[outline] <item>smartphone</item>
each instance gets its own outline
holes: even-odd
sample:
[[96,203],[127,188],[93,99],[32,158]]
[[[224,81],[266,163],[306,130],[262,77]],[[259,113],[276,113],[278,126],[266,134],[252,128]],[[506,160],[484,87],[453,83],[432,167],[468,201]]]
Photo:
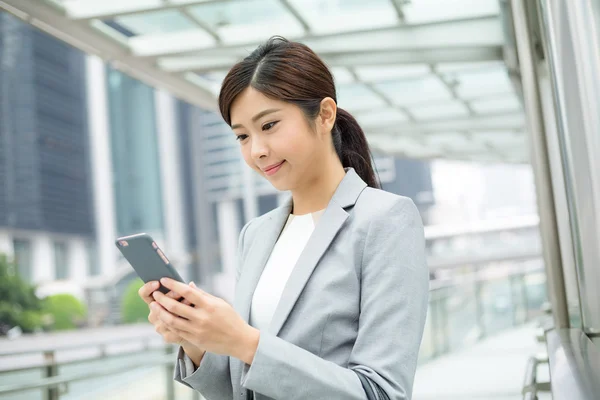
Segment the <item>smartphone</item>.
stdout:
[[[171,264],[165,254],[158,246],[151,236],[145,233],[141,233],[133,235],[122,237],[116,240],[117,247],[133,268],[141,279],[145,282],[154,281],[159,281],[161,278],[166,277],[185,283],[179,274]],[[165,294],[170,291],[161,284],[158,290]]]

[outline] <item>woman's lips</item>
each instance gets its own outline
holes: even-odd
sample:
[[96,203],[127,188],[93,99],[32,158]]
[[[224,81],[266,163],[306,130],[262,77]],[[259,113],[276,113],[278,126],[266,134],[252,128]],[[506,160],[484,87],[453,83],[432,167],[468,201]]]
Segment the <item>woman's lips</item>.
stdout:
[[266,175],[271,176],[275,174],[281,167],[285,161],[285,160],[281,162],[272,166],[271,166],[264,170],[264,172]]

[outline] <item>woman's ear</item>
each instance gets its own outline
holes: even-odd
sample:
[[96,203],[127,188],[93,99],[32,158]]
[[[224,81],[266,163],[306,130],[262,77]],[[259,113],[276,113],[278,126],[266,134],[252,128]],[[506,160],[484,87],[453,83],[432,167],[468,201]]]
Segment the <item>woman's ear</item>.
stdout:
[[320,111],[317,120],[317,124],[320,133],[330,133],[334,125],[336,120],[337,110],[337,106],[335,101],[331,97],[326,97],[321,101],[320,106]]

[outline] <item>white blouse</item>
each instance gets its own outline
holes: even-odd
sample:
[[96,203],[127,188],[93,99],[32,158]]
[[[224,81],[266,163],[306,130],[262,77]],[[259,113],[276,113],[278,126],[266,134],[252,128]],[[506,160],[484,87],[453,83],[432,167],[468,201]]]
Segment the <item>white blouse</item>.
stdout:
[[301,253],[305,247],[318,221],[325,210],[321,210],[316,212],[302,215],[296,215],[290,214],[281,234],[276,243],[262,273],[252,298],[249,324],[260,330],[267,330],[287,282]]

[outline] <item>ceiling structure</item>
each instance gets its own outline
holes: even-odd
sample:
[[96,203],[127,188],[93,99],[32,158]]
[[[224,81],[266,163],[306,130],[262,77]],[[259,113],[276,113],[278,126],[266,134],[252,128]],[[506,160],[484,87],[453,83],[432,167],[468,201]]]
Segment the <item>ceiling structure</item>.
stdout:
[[153,86],[163,88],[186,101],[207,109],[217,110],[216,99],[221,82],[229,68],[267,38],[275,34],[305,43],[318,53],[331,68],[337,84],[339,105],[353,114],[362,125],[374,150],[405,157],[425,159],[438,158],[492,162],[525,163],[529,158],[523,110],[510,46],[511,35],[505,27],[511,25],[503,11],[505,0],[144,0],[0,0],[0,7],[45,31],[89,53],[98,55],[119,69]]

